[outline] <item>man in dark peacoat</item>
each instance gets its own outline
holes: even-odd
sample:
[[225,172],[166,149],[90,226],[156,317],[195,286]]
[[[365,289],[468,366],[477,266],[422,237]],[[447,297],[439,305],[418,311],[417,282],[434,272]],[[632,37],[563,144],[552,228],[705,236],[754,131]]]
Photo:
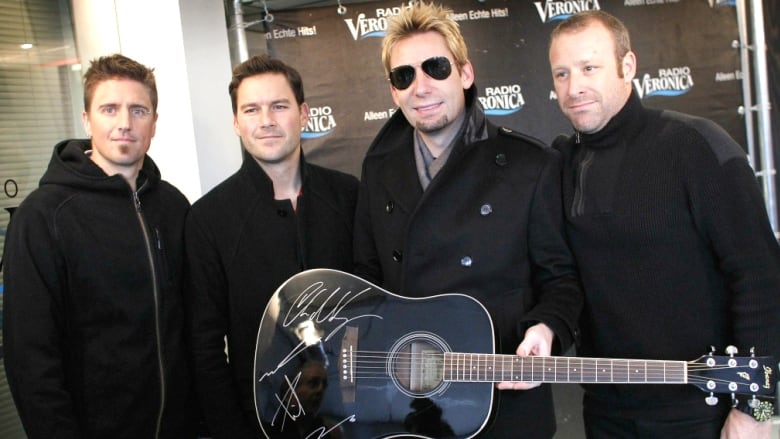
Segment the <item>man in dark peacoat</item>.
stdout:
[[[542,321],[556,334],[553,352],[560,353],[572,344],[582,299],[573,260],[563,234],[560,193],[560,166],[557,154],[529,138],[504,128],[499,129],[484,120],[487,139],[467,144],[462,139],[457,142],[444,168],[424,192],[419,184],[411,142],[413,129],[398,111],[376,138],[365,159],[355,227],[356,271],[362,276],[397,294],[419,297],[442,293],[464,293],[478,299],[488,310],[499,334],[497,347],[501,353],[513,354],[528,327]],[[502,392],[501,398],[512,400],[514,419],[540,419],[549,422],[537,424],[537,430],[554,432],[551,394],[548,385],[512,394]],[[472,106],[470,112],[482,111]]]
[[[498,350],[503,354],[544,355],[563,352],[572,344],[583,298],[575,265],[563,232],[559,154],[532,138],[489,123],[479,103],[473,80],[473,68],[462,51],[451,52],[463,39],[447,44],[444,40],[460,34],[447,15],[448,9],[420,3],[390,20],[382,53],[394,100],[400,107],[375,138],[364,160],[355,224],[356,273],[399,295],[417,297],[443,293],[463,293],[478,299],[488,310],[498,333]],[[491,437],[551,438],[556,428],[550,386],[537,383],[501,383],[500,389],[524,389],[520,392],[500,391],[494,424],[485,431]],[[423,28],[432,22],[441,23],[447,30]],[[452,322],[464,326],[470,322]]]

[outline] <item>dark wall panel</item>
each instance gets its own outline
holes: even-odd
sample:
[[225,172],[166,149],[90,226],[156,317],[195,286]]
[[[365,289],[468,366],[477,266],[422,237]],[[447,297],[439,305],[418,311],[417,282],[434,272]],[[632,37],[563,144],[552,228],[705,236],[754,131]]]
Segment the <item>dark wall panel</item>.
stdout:
[[[745,138],[743,121],[737,110],[741,103],[739,55],[731,43],[738,38],[734,3],[711,0],[579,0],[575,1],[451,0],[445,3],[453,9],[469,47],[469,55],[475,67],[479,95],[491,120],[497,124],[518,129],[548,142],[571,129],[559,111],[552,89],[547,53],[549,34],[560,20],[583,8],[605,10],[624,20],[630,31],[639,66],[634,86],[647,106],[671,109],[711,118],[726,128],[744,146]],[[399,3],[394,0],[347,5],[346,15],[339,15],[335,6],[274,12],[274,21],[248,33],[249,47],[264,51],[295,66],[303,76],[308,101],[313,111],[312,122],[304,134],[304,148],[309,160],[359,175],[362,158],[372,138],[395,109],[380,60],[381,42],[388,16],[398,13]]]

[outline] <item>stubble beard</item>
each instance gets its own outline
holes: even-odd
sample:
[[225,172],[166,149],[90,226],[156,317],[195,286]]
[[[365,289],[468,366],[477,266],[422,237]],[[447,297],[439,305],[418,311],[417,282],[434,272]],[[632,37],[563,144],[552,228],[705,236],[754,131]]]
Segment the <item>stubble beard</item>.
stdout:
[[418,121],[416,125],[416,129],[422,133],[428,134],[432,134],[440,131],[447,127],[450,123],[450,121],[446,115],[443,115],[442,117],[432,122],[426,123],[422,121]]

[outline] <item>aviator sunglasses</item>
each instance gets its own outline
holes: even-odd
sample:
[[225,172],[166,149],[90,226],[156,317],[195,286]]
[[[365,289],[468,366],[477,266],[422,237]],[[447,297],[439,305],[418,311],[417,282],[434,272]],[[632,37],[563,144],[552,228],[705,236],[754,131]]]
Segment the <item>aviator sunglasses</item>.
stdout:
[[[448,78],[452,71],[451,63],[448,58],[440,56],[429,58],[422,62],[421,67],[424,73],[435,80],[443,80]],[[415,67],[410,65],[402,65],[391,70],[389,74],[389,79],[393,87],[399,90],[403,90],[409,87],[415,79],[416,73]]]

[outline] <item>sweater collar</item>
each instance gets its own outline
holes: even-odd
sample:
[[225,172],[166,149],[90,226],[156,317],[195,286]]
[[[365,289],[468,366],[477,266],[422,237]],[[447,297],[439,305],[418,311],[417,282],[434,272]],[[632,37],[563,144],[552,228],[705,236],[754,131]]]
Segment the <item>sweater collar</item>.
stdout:
[[613,147],[619,143],[635,136],[645,124],[646,118],[644,114],[646,110],[642,104],[640,99],[636,92],[632,91],[626,103],[620,111],[600,130],[594,133],[588,133],[575,132],[575,139],[579,137],[579,143],[589,148],[596,149],[604,149]]

